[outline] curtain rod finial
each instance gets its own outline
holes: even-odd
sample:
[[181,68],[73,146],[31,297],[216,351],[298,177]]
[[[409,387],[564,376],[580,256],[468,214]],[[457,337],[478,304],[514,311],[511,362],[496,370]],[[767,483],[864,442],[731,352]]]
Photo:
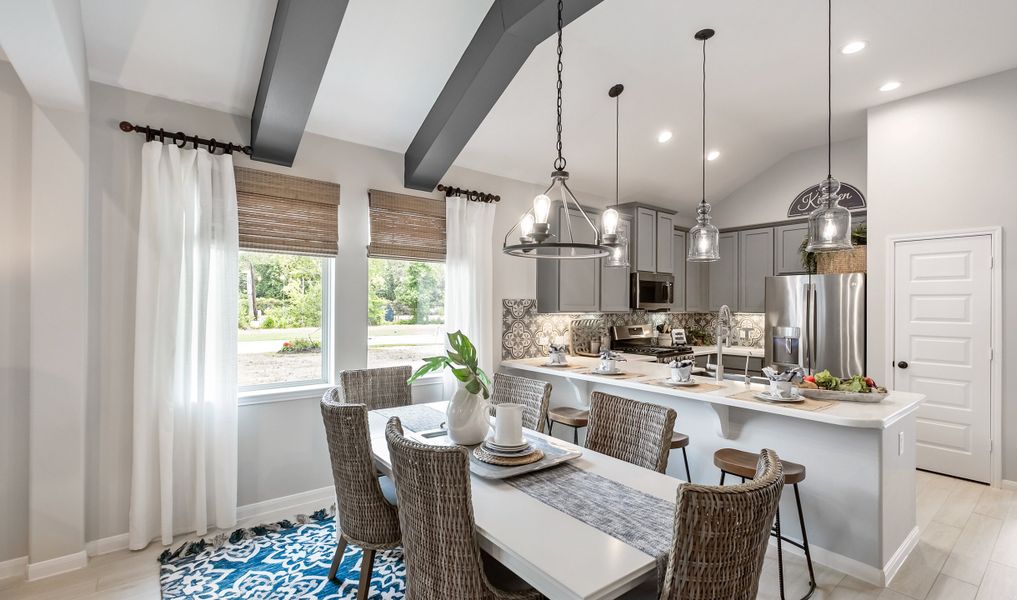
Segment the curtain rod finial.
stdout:
[[121,121],[119,124],[119,128],[124,132],[131,132],[135,129],[134,125],[127,121]]

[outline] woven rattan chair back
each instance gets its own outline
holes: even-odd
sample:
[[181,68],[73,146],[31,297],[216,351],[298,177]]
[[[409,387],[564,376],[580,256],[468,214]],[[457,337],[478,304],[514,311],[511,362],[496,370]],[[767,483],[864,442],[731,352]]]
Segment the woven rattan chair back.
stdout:
[[349,370],[341,371],[339,375],[339,385],[329,391],[334,402],[352,404],[365,404],[369,410],[373,410],[408,405],[412,403],[411,389],[407,382],[412,373],[411,366],[397,366],[380,368]]
[[587,448],[642,467],[663,473],[666,469],[676,417],[676,411],[659,405],[637,401],[600,392],[592,392],[586,443]]
[[780,460],[774,451],[766,449],[761,452],[755,478],[743,484],[731,486],[680,484],[677,494],[673,546],[669,558],[661,600],[713,599],[755,600],[766,550],[784,481]]
[[343,534],[349,542],[367,549],[378,549],[394,547],[401,541],[398,510],[384,498],[373,463],[368,421],[367,408],[362,404],[342,404],[334,402],[331,393],[326,393],[320,404],[326,433],[337,499],[337,524]]
[[406,600],[480,600],[516,597],[491,587],[484,573],[479,545],[476,540],[474,515],[472,505],[468,451],[463,447],[425,445],[405,437],[398,417],[392,417],[386,427],[386,437],[389,448],[403,532],[403,544],[406,569]]
[[494,405],[505,403],[515,403],[523,405],[523,415],[522,426],[540,432],[544,431],[550,394],[552,387],[550,383],[542,381],[499,373],[495,373],[491,400]]

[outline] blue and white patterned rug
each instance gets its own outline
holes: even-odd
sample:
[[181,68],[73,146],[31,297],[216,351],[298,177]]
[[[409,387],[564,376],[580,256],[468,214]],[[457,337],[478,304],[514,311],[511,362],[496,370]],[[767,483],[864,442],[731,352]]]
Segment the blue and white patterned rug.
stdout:
[[[309,517],[298,517],[296,523],[288,521],[237,531],[209,542],[203,540],[183,545],[174,552],[167,551],[161,557],[160,586],[163,600],[223,600],[314,599],[343,600],[356,599],[362,554],[361,548],[347,546],[337,576],[342,582],[339,586],[326,579],[336,545],[335,521],[322,510]],[[375,560],[369,597],[373,599],[402,600],[405,590],[405,567],[400,549],[379,553]]]

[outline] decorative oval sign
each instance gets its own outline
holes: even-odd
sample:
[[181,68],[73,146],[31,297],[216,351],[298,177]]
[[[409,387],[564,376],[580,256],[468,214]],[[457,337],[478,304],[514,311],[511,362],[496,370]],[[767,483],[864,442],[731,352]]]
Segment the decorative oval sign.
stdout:
[[[808,215],[819,206],[821,196],[820,191],[820,185],[816,184],[804,190],[797,195],[791,204],[787,213],[787,217],[799,217]],[[840,205],[851,210],[866,208],[866,202],[864,196],[857,188],[850,184],[842,182],[838,195]]]

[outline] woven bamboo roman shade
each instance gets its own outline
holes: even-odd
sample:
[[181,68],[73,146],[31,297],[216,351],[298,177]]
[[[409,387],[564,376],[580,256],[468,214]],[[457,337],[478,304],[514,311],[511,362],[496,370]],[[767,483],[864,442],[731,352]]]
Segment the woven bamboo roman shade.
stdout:
[[369,198],[371,239],[368,251],[370,257],[426,261],[444,261],[446,256],[446,210],[444,200],[440,200],[374,190],[369,190]]
[[269,251],[329,257],[338,255],[338,208],[340,201],[340,185],[333,183],[320,181],[265,171],[235,167],[239,224],[239,248],[247,250]]

